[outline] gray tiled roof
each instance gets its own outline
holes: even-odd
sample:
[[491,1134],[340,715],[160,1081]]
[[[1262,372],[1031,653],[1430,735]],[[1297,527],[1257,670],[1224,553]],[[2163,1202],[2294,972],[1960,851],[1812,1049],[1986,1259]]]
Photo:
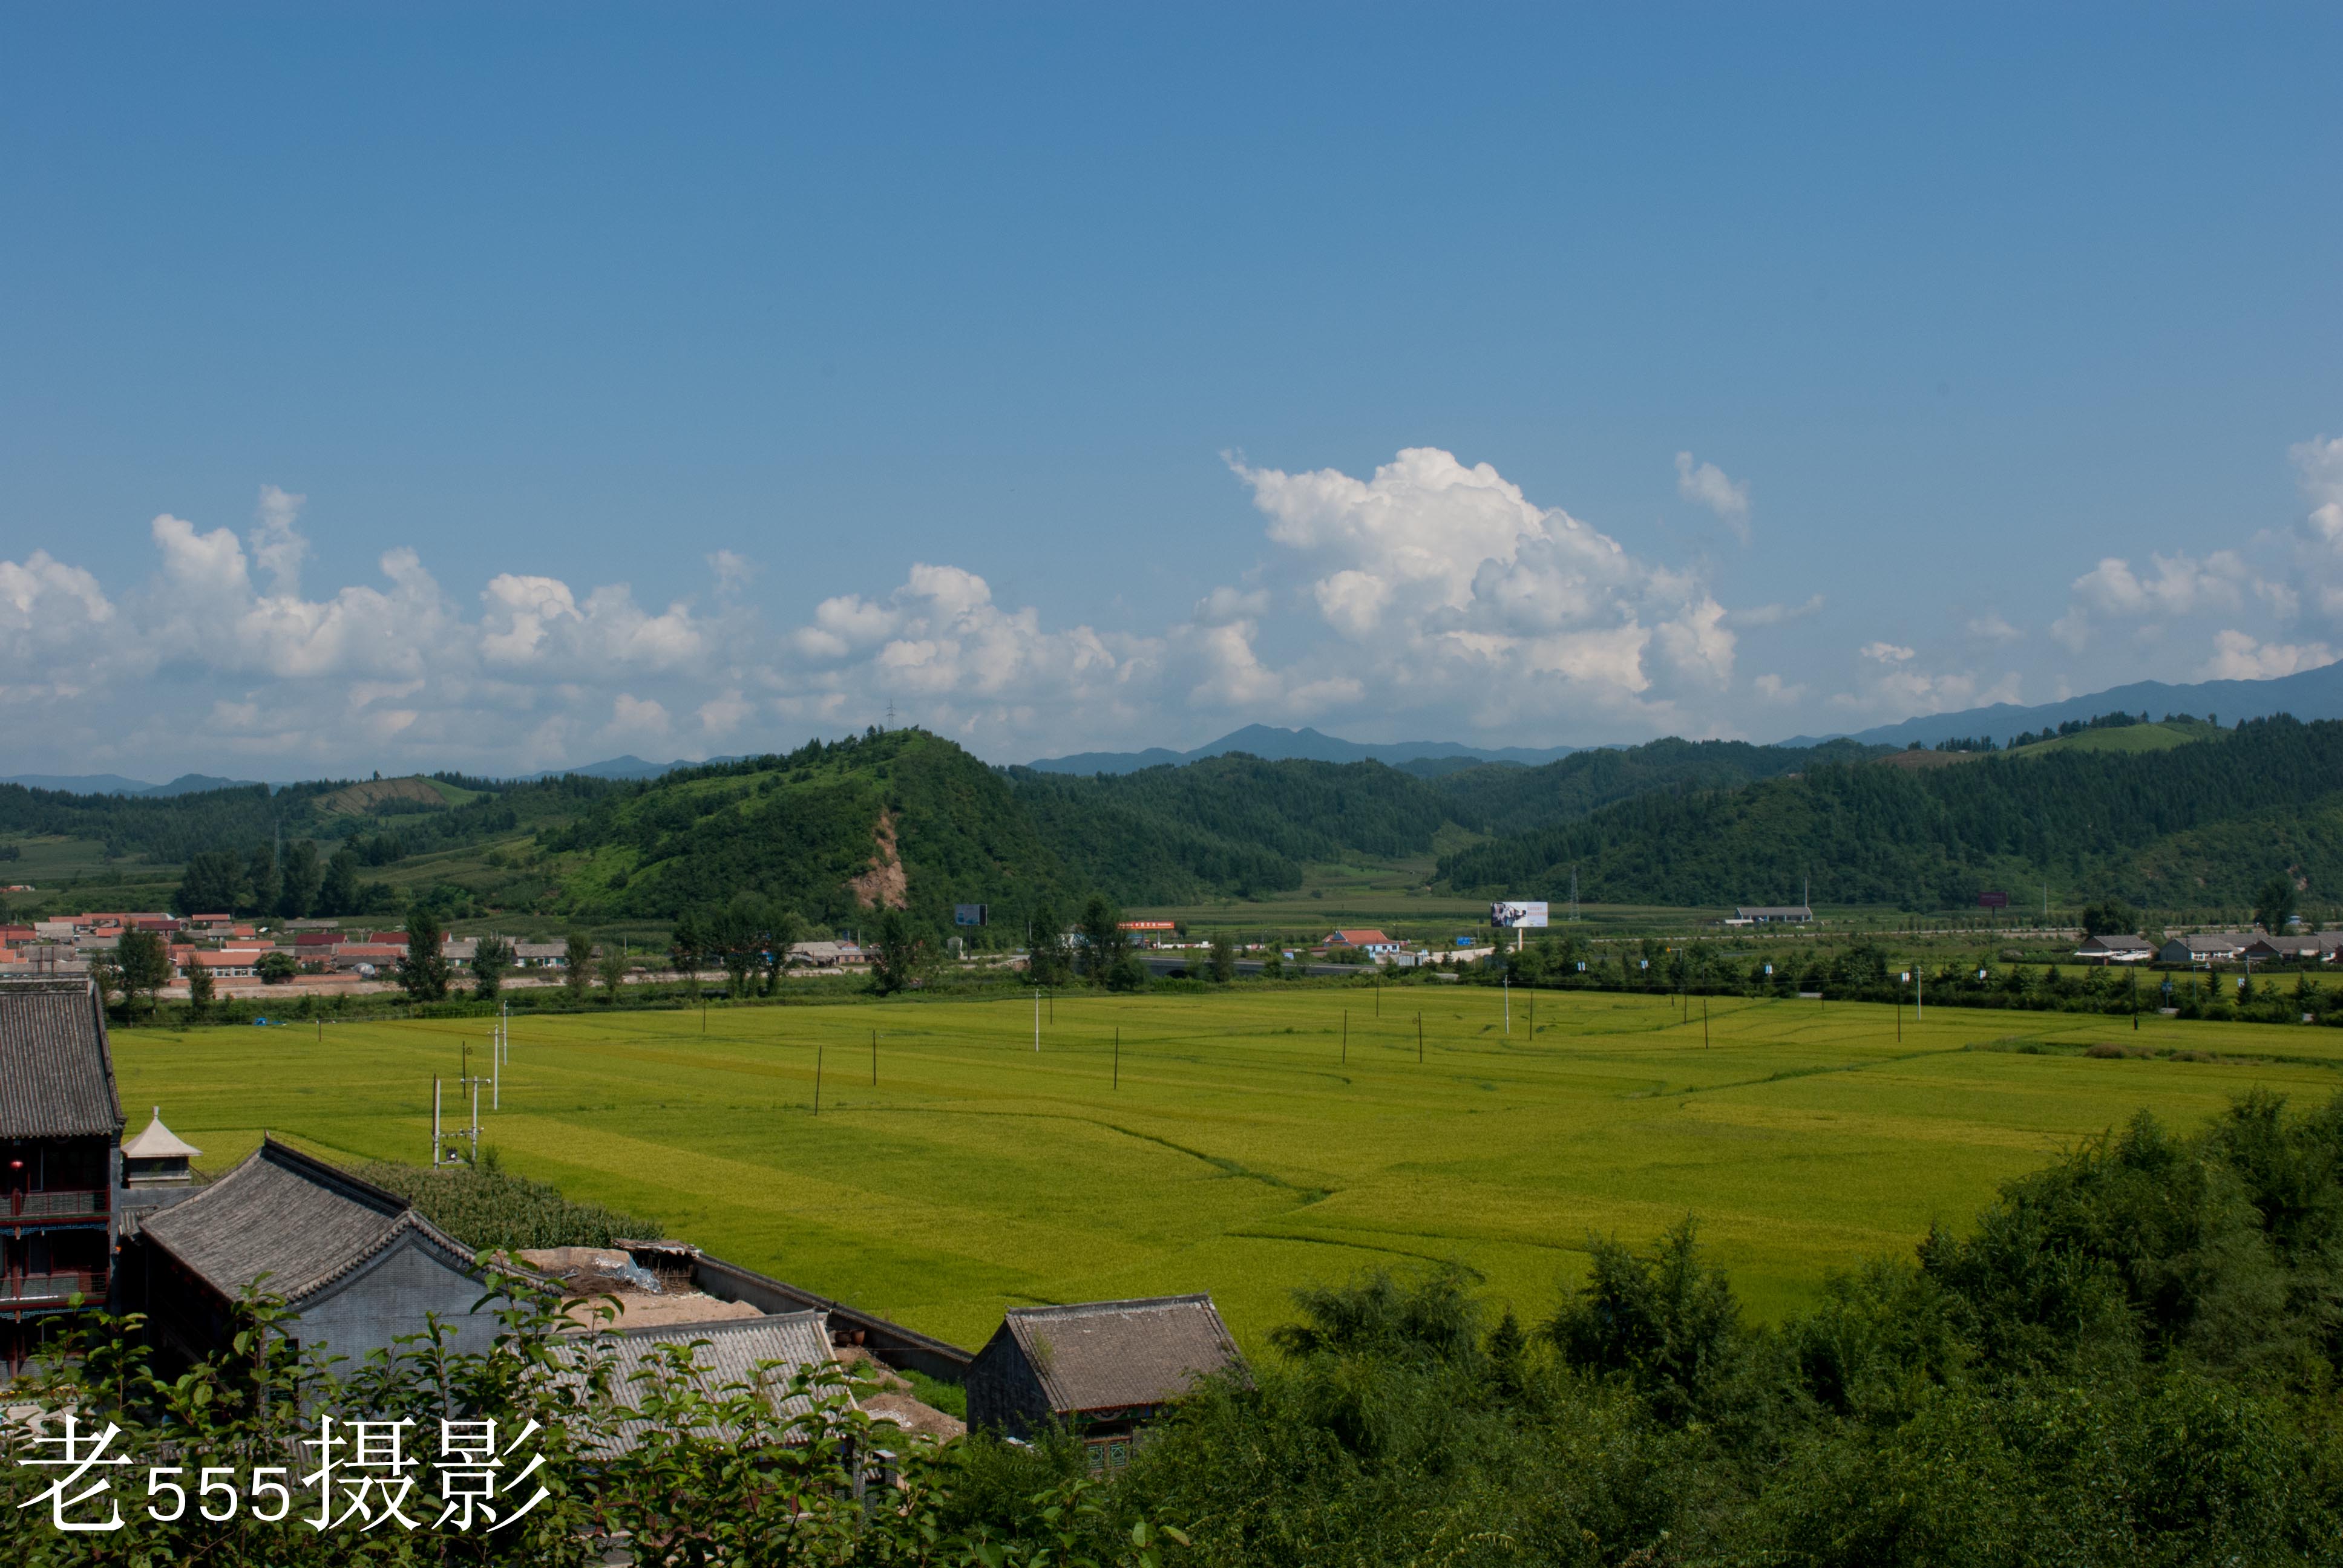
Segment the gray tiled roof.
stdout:
[[0,1137],[118,1137],[125,1124],[112,1072],[103,1017],[94,988],[85,978],[0,980]]
[[[694,1353],[695,1382],[710,1398],[723,1398],[726,1385],[754,1385],[768,1389],[784,1389],[798,1371],[833,1362],[825,1313],[810,1311],[749,1318],[668,1325],[607,1333],[579,1342],[578,1354],[589,1342],[608,1358],[608,1388],[616,1402],[629,1410],[639,1408],[644,1389],[633,1376],[655,1365],[659,1345],[698,1345]],[[633,1448],[649,1430],[649,1421],[621,1421],[616,1425],[618,1452]],[[812,1408],[812,1399],[798,1397],[775,1402],[775,1408],[783,1418],[803,1415]],[[779,1363],[759,1374],[758,1368],[763,1362]]]
[[1207,1293],[1182,1296],[1009,1310],[1002,1323],[1039,1376],[1054,1412],[1064,1414],[1161,1403],[1182,1395],[1200,1378],[1242,1363],[1242,1356]]
[[143,1234],[232,1300],[265,1272],[265,1291],[297,1306],[403,1237],[417,1232],[455,1269],[471,1270],[472,1254],[393,1195],[275,1140],[266,1140],[252,1156],[201,1191],[144,1221]]

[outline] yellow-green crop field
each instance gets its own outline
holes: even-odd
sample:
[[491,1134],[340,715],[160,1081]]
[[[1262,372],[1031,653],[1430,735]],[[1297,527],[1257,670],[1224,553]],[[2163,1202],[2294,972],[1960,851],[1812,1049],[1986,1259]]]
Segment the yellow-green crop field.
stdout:
[[[1030,1000],[607,1012],[518,1020],[498,1111],[483,1111],[484,1136],[513,1171],[649,1217],[711,1252],[974,1347],[1009,1305],[1209,1290],[1247,1342],[1286,1317],[1289,1288],[1373,1266],[1457,1258],[1485,1273],[1491,1292],[1538,1315],[1581,1273],[1590,1231],[1641,1242],[1691,1211],[1754,1312],[1772,1316],[1812,1301],[1826,1270],[1910,1249],[1935,1220],[1963,1227],[2001,1181],[2145,1109],[2192,1126],[2257,1085],[2312,1103],[2343,1086],[2343,1031],[2090,1018],[1940,1010],[1920,1022],[1883,1007],[1783,1000],[1712,1002],[1707,1024],[1661,999],[1549,993],[1530,1004],[1478,988],[1413,987],[1369,990],[1242,988],[1222,994],[1061,997],[1035,1052]],[[117,1070],[134,1131],[153,1104],[220,1170],[250,1151],[265,1128],[336,1159],[426,1159],[431,1075],[456,1077],[463,1040],[481,1061],[481,1024],[425,1021],[115,1033]],[[2216,1054],[2220,1060],[2105,1060],[2010,1050],[2026,1040],[2069,1047],[2100,1041]]]

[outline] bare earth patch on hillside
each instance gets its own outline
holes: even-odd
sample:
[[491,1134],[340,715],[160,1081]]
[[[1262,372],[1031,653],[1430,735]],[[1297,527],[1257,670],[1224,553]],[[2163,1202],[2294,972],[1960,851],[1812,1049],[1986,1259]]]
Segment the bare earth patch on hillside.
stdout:
[[895,823],[890,813],[882,808],[873,831],[875,849],[867,872],[850,879],[849,884],[862,907],[902,910],[908,908],[908,877],[899,857]]
[[384,804],[394,800],[407,800],[435,806],[446,806],[446,798],[425,779],[408,777],[397,779],[360,781],[319,798],[316,803],[318,810],[339,815],[372,815]]

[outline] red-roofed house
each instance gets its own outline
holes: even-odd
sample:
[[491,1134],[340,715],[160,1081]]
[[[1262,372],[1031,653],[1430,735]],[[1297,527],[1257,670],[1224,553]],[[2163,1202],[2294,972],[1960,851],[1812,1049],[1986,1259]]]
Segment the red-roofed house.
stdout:
[[256,963],[261,952],[257,950],[238,950],[218,951],[198,950],[191,951],[181,966],[189,974],[197,969],[206,970],[216,979],[248,979],[256,976]]
[[1351,947],[1378,957],[1401,951],[1403,945],[1377,929],[1344,929],[1331,934],[1326,940],[1327,947],[1344,946]]

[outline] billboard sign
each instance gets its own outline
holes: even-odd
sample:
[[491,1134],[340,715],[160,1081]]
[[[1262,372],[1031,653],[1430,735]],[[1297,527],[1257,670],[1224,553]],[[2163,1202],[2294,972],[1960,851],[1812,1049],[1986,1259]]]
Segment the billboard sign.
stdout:
[[2010,896],[2005,891],[1986,891],[1978,894],[1977,902],[1980,907],[1989,909],[2000,909],[2007,907],[2010,901]]
[[1176,930],[1176,922],[1170,920],[1126,920],[1118,923],[1118,929],[1128,931],[1172,931]]
[[1527,902],[1498,901],[1491,905],[1490,924],[1499,929],[1544,928],[1549,924],[1548,914],[1549,905],[1543,901]]
[[970,927],[983,927],[989,924],[989,906],[981,903],[955,904],[953,918],[955,926]]

